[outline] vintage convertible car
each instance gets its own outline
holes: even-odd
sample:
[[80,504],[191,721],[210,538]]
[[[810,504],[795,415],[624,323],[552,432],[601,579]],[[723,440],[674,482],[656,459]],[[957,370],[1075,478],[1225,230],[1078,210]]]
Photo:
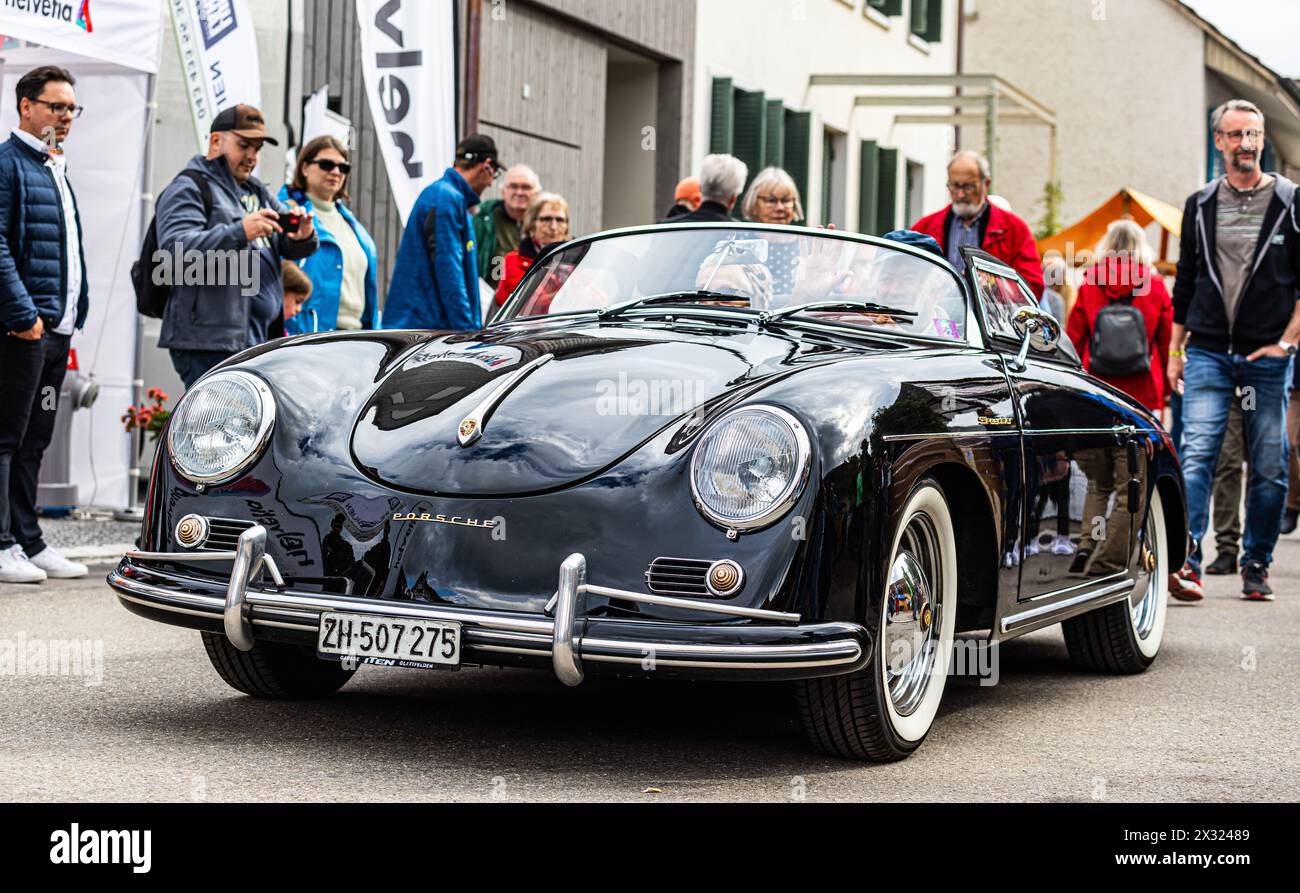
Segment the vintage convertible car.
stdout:
[[236,356],[198,382],[177,405],[151,476],[141,542],[108,577],[125,607],[148,619],[200,629],[209,658],[226,683],[250,695],[283,699],[330,694],[362,664],[435,669],[484,665],[547,668],[570,687],[590,673],[791,681],[811,740],[833,755],[893,761],[916,749],[932,725],[957,653],[1061,622],[1072,659],[1100,673],[1140,673],[1156,658],[1165,624],[1169,569],[1181,567],[1187,543],[1182,476],[1167,433],[1142,406],[1084,373],[1072,348],[1010,268],[969,248],[964,277],[940,256],[882,239],[800,228],[715,224],[621,230],[576,240],[543,254],[490,325],[476,334],[399,331],[318,334],[277,341]]

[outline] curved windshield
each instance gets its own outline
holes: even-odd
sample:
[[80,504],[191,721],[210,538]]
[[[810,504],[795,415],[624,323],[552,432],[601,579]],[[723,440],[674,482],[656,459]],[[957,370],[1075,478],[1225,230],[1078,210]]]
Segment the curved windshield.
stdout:
[[[657,231],[607,237],[563,247],[532,266],[498,319],[503,320],[648,304],[716,305],[780,313],[783,319],[820,319],[945,340],[964,340],[967,307],[956,276],[940,264],[890,247],[844,239],[822,232],[802,234],[756,229],[666,227]],[[811,305],[807,311],[790,312],[802,305]]]

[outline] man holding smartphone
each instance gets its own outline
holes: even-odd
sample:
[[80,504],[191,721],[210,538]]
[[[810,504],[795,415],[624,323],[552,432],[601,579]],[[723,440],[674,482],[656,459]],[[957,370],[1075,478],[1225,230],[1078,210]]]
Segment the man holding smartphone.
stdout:
[[241,104],[223,110],[212,120],[207,157],[195,156],[158,198],[156,217],[159,250],[188,258],[197,250],[206,262],[191,271],[189,261],[174,266],[188,270],[183,284],[174,282],[164,315],[159,346],[170,350],[173,365],[187,388],[228,357],[269,340],[272,327],[284,314],[280,260],[297,260],[311,255],[320,245],[310,213],[297,212],[297,230],[288,229],[290,209],[280,204],[253,173],[263,143],[278,144],[266,131],[262,114],[254,107]]

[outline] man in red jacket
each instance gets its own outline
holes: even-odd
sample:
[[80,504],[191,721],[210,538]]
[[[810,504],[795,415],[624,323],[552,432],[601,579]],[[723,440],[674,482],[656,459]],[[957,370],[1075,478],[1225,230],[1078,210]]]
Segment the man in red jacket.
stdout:
[[947,186],[952,202],[947,208],[922,218],[911,229],[933,237],[941,246],[945,255],[959,272],[964,272],[964,263],[960,255],[960,247],[967,246],[979,248],[1001,260],[1017,272],[1033,292],[1036,298],[1041,299],[1044,289],[1042,262],[1030,229],[1023,219],[990,203],[988,198],[991,184],[988,160],[978,153],[963,150],[955,155],[949,165]]

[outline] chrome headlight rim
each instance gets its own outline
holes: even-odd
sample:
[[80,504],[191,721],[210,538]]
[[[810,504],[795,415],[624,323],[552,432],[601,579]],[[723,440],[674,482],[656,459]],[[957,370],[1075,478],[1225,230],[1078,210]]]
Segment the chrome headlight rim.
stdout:
[[[723,530],[745,532],[760,530],[775,523],[787,514],[802,495],[810,475],[812,458],[811,439],[803,423],[794,415],[781,407],[769,404],[747,404],[729,409],[708,425],[697,440],[693,452],[689,473],[692,496],[696,508],[707,521]],[[778,499],[766,510],[738,519],[718,515],[703,500],[698,489],[697,478],[703,454],[700,445],[716,427],[735,416],[750,413],[765,413],[777,419],[788,428],[794,439],[796,450],[795,473]]]
[[[168,425],[167,451],[169,460],[174,470],[181,476],[192,483],[207,486],[224,484],[237,479],[261,457],[271,436],[276,418],[276,405],[271,390],[265,381],[257,375],[241,370],[224,370],[206,376],[182,397],[182,402],[192,394],[218,381],[232,379],[249,386],[258,399],[261,414],[253,445],[245,457],[233,466],[213,474],[199,474],[185,468],[177,458],[174,440],[177,429],[173,423]],[[182,403],[178,403],[176,414],[179,415]]]

